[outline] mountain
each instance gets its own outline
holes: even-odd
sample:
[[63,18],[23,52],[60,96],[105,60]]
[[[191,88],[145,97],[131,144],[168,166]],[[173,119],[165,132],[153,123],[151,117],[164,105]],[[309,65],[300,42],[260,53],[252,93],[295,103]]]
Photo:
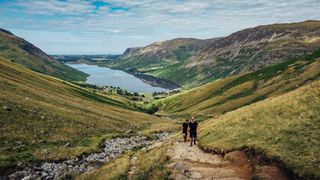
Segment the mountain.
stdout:
[[63,159],[78,156],[86,152],[97,151],[102,140],[108,137],[119,135],[125,135],[130,128],[133,132],[147,133],[156,130],[163,130],[172,125],[171,121],[143,113],[123,102],[121,97],[108,97],[88,90],[62,80],[38,73],[5,59],[0,57],[0,122],[1,126],[0,141],[0,175],[5,167],[21,162],[30,161]]
[[230,35],[230,36],[220,39],[212,43],[207,47],[199,51],[188,63],[187,67],[207,68],[208,67],[213,69],[210,71],[233,72],[254,71],[264,67],[291,59],[315,50],[320,47],[320,21],[307,21],[301,23],[279,24],[260,26],[243,30]]
[[215,39],[204,40],[189,38],[179,38],[171,40],[153,43],[145,47],[129,48],[121,55],[120,60],[114,65],[115,67],[136,68],[145,71],[151,70],[149,68],[155,69],[172,64],[176,64],[177,63],[185,60],[189,58],[196,52],[200,49],[206,46],[211,42],[215,41]]
[[153,102],[149,106],[155,105],[160,108],[160,113],[168,114],[193,115],[197,114],[198,115],[212,116],[219,115],[238,108],[267,98],[277,96],[301,86],[306,83],[320,78],[320,50],[313,53],[302,58],[288,61],[268,67],[249,73],[243,73],[209,83],[199,87]]
[[[318,80],[293,91],[277,97],[267,99],[263,101],[235,110],[217,118],[211,119],[200,125],[199,144],[205,151],[224,153],[240,150],[246,152],[248,156],[253,158],[253,161],[262,161],[262,164],[269,163],[282,167],[287,173],[291,175],[291,179],[320,179],[320,173],[319,159],[320,155],[320,93],[320,81]],[[269,170],[263,167],[258,170],[262,173]],[[253,179],[269,179],[257,176]]]
[[[259,26],[242,30],[225,37],[207,40],[178,41],[181,43],[171,43],[177,40],[166,41],[152,44],[143,48],[137,48],[129,49],[124,53],[122,58],[112,66],[123,68],[136,68],[144,73],[144,66],[149,66],[146,72],[158,77],[171,80],[178,84],[188,87],[206,83],[211,81],[245,72],[252,72],[265,67],[303,56],[320,48],[320,21],[305,21],[305,22],[282,24],[276,24]],[[192,41],[192,46],[189,45]]]
[[10,32],[4,29],[0,29],[0,57],[13,61],[26,67],[38,72],[49,75],[57,77],[65,80],[72,81],[82,81],[86,80],[87,74],[84,73],[67,66],[61,63],[45,53],[40,49],[23,39],[16,36]]

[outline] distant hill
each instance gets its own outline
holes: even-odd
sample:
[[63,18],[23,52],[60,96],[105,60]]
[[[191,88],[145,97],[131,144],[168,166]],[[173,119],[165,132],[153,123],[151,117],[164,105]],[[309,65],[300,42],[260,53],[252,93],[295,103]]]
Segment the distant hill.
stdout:
[[28,68],[39,72],[66,80],[71,81],[84,81],[88,75],[84,73],[67,66],[61,63],[45,53],[40,49],[23,39],[16,36],[10,32],[4,29],[0,29],[0,57],[2,57],[9,60],[22,65]]
[[209,116],[219,115],[224,113],[241,107],[267,98],[277,96],[294,89],[310,81],[315,80],[320,78],[320,49],[312,54],[295,60],[288,61],[265,68],[249,73],[243,73],[209,83],[204,85],[154,102],[149,105],[153,104],[159,107],[161,113],[188,115],[211,115]]
[[[146,71],[158,77],[171,80],[181,85],[189,87],[201,84],[240,73],[247,72],[252,72],[262,68],[289,60],[294,58],[303,56],[314,51],[320,47],[320,21],[305,21],[305,22],[282,24],[276,24],[259,26],[242,30],[225,37],[208,40],[196,40],[192,39],[172,40],[152,44],[143,48],[138,48],[128,49],[123,55],[122,59],[112,66],[124,68],[136,68],[141,71]],[[146,69],[143,67],[150,66]]]
[[2,168],[19,162],[41,160],[51,160],[78,156],[83,153],[98,150],[100,144],[103,139],[115,135],[120,134],[124,135],[130,129],[135,132],[147,133],[156,130],[161,130],[173,125],[167,120],[163,119],[143,113],[130,106],[126,103],[99,94],[94,93],[70,83],[48,76],[33,71],[22,66],[0,57],[0,122],[1,126],[0,141],[0,173],[2,173]]
[[196,53],[200,49],[207,46],[211,42],[215,41],[215,39],[204,40],[189,38],[179,38],[160,42],[156,42],[145,47],[129,48],[120,56],[120,60],[114,64],[115,67],[134,68],[141,69],[142,71],[147,70],[151,67],[152,68],[162,68],[160,67],[182,62],[188,59]]

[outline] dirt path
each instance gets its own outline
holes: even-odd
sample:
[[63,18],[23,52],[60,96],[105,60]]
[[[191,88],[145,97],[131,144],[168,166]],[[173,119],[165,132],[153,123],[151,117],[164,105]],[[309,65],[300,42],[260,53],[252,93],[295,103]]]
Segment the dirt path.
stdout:
[[[223,157],[224,156],[204,152],[197,146],[190,147],[188,143],[176,142],[172,147],[168,153],[171,158],[171,163],[169,165],[173,172],[171,176],[172,178],[177,180],[192,179],[252,179],[255,169],[251,161],[247,157],[244,152],[239,151],[235,151],[227,154]],[[263,169],[258,176],[263,176],[264,179],[285,179],[277,168],[271,166],[267,166],[266,170],[267,174]]]

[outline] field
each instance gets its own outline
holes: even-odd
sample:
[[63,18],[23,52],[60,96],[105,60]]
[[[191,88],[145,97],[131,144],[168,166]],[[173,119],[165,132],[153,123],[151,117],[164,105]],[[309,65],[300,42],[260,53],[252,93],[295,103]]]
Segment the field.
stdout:
[[0,97],[0,122],[1,126],[0,143],[0,167],[12,165],[21,161],[32,161],[48,159],[62,159],[77,156],[85,152],[96,151],[99,147],[100,142],[104,139],[119,135],[125,135],[128,130],[135,132],[139,131],[146,134],[156,131],[168,129],[174,127],[172,121],[149,115],[141,112],[125,103],[125,101],[117,101],[117,97],[109,98],[100,94],[94,93],[78,86],[52,77],[37,73],[17,64],[2,58],[0,60],[0,88],[1,92]]
[[262,101],[236,110],[228,113],[218,118],[207,121],[200,126],[200,145],[205,149],[222,153],[237,150],[252,149],[256,152],[261,153],[273,160],[282,162],[288,170],[299,176],[315,179],[320,178],[320,143],[319,139],[320,135],[320,81],[316,81],[284,95]]

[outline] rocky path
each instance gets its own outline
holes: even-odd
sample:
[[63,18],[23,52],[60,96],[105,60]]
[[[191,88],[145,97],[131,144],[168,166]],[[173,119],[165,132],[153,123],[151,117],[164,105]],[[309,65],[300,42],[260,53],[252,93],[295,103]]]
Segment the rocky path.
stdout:
[[[172,163],[169,164],[169,167],[173,170],[172,178],[177,180],[194,179],[252,179],[252,178],[256,172],[252,162],[248,159],[244,152],[239,151],[235,151],[227,154],[223,157],[224,156],[204,152],[197,146],[190,147],[188,143],[176,142],[168,153],[171,157]],[[266,171],[260,172],[260,177],[264,177],[264,179],[286,179],[280,171],[275,167],[267,166]]]
[[126,138],[117,138],[105,141],[103,151],[96,153],[91,153],[91,154],[73,159],[57,162],[44,162],[40,164],[35,164],[21,167],[16,171],[9,175],[7,179],[22,179],[26,180],[31,179],[59,179],[66,176],[71,174],[74,175],[80,174],[91,170],[96,169],[107,162],[116,158],[126,151],[135,148],[143,146],[151,146],[168,137],[170,135],[167,133],[159,133],[154,135],[156,138],[150,139],[144,136],[134,136]]
[[[155,139],[149,139],[144,136],[134,136],[126,138],[117,138],[105,141],[103,150],[100,152],[91,154],[73,159],[57,162],[44,162],[40,164],[35,164],[22,167],[11,174],[5,179],[60,179],[69,175],[77,175],[91,170],[98,169],[102,165],[116,158],[126,151],[134,148],[143,146],[145,150],[156,148],[162,146],[164,142],[170,142],[171,146],[168,151],[168,155],[171,159],[167,165],[172,170],[171,178],[178,180],[209,179],[230,179],[234,180],[247,179],[253,179],[255,176],[258,179],[283,180],[287,179],[283,173],[275,166],[269,165],[256,165],[256,163],[249,160],[245,153],[240,151],[234,151],[223,156],[202,151],[198,146],[189,147],[189,142],[186,143],[177,141],[175,137],[171,138],[168,133],[155,134]],[[135,172],[135,158],[131,158],[132,166],[129,170],[128,177]]]

